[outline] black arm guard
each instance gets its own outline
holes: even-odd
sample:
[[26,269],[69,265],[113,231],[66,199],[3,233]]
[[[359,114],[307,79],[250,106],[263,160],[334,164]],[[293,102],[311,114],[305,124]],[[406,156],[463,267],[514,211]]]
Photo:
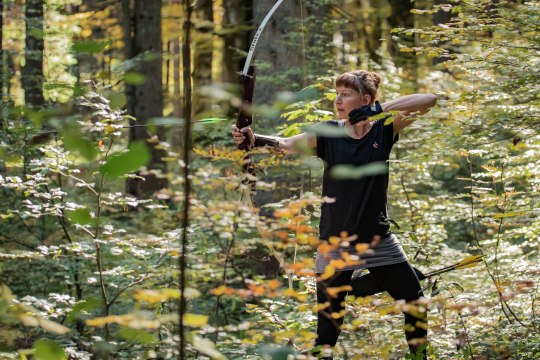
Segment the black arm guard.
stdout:
[[263,146],[278,147],[279,145],[279,141],[271,137],[266,136],[257,134],[254,134],[255,139],[254,143],[254,147],[265,147]]

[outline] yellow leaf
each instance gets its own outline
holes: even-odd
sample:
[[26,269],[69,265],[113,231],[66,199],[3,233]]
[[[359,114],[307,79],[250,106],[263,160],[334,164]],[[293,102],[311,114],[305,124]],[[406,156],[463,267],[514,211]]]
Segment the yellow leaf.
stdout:
[[339,245],[341,241],[341,239],[340,238],[335,236],[331,236],[328,241],[331,245]]
[[345,310],[343,310],[339,312],[333,312],[331,315],[332,318],[335,319],[339,319],[343,318],[345,314]]
[[186,326],[197,327],[201,327],[207,324],[208,320],[208,316],[197,314],[192,314],[188,313],[183,315],[183,321]]
[[45,330],[46,330],[53,333],[62,335],[67,333],[70,332],[70,329],[58,323],[42,318],[38,318],[39,326]]
[[330,265],[327,265],[325,269],[325,272],[318,278],[321,280],[326,280],[333,276],[335,273],[335,268]]
[[227,358],[215,348],[215,344],[211,340],[194,335],[193,339],[192,344],[195,349],[201,353],[206,355],[214,359],[225,359]]
[[85,323],[89,326],[101,327],[105,325],[114,323],[128,327],[136,329],[153,329],[157,328],[161,325],[160,321],[159,321],[151,317],[150,318],[148,313],[129,313],[131,314],[117,315],[112,315],[104,317],[100,317],[92,319],[88,319]]
[[168,300],[171,298],[176,299],[180,299],[180,291],[177,289],[163,289],[159,290],[139,290],[134,293],[134,298],[140,301],[145,301],[152,304],[163,302]]
[[326,289],[326,291],[330,297],[336,298],[339,293],[342,292],[347,292],[352,290],[352,287],[348,285],[343,285],[345,286],[335,287],[330,287]]
[[330,302],[325,302],[325,303],[314,305],[312,311],[315,313],[326,309],[331,306]]
[[341,269],[345,267],[346,265],[345,261],[344,261],[340,259],[335,259],[337,260],[331,260],[330,263],[331,266],[336,269]]
[[210,292],[213,295],[219,296],[224,295],[227,289],[228,289],[227,286],[223,285],[222,285],[217,288],[211,289]]
[[318,247],[318,251],[322,254],[326,254],[332,250],[333,250],[337,247],[335,245],[331,245],[325,242],[321,242]]
[[27,315],[21,314],[19,317],[20,321],[26,326],[36,327],[39,326],[39,322],[38,321],[35,317]]
[[355,247],[357,251],[358,254],[362,254],[366,252],[369,248],[369,244],[365,243],[359,243],[361,244],[356,244]]

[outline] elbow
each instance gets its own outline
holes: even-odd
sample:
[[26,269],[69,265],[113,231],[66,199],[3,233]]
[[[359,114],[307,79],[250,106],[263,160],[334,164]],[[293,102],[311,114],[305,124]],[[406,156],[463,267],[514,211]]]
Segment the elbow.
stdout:
[[437,99],[436,95],[432,94],[425,94],[426,98],[427,108],[430,108],[436,105]]

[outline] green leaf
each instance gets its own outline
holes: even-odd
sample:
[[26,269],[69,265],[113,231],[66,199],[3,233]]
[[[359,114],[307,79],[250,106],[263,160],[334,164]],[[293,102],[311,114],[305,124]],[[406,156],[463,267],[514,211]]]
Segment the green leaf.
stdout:
[[30,35],[36,39],[43,39],[44,37],[44,32],[42,29],[38,28],[32,27],[29,32]]
[[310,86],[303,89],[299,92],[296,95],[296,101],[309,101],[318,100],[320,97],[320,92],[317,87]]
[[107,97],[110,101],[110,105],[111,109],[121,109],[125,107],[127,102],[127,99],[124,93],[114,92]]
[[67,315],[67,319],[70,321],[74,321],[80,318],[81,312],[90,312],[101,307],[102,303],[98,298],[90,297],[86,299],[79,302],[74,305],[72,309]]
[[306,133],[311,133],[319,136],[330,137],[343,137],[348,136],[347,129],[327,124],[322,123],[306,127],[305,130]]
[[126,71],[128,72],[124,73],[123,79],[126,84],[131,85],[139,85],[144,83],[145,81],[145,76],[142,74],[138,72],[134,71]]
[[143,344],[149,344],[156,341],[156,337],[152,334],[142,329],[135,329],[124,327],[119,332],[122,337],[129,341],[138,343]]
[[142,166],[146,165],[150,159],[150,153],[147,146],[144,142],[140,141],[132,144],[127,152],[109,158],[105,163],[100,166],[100,172],[101,172],[109,176],[116,177],[125,175],[125,174],[133,172]]
[[84,225],[92,224],[94,222],[92,218],[91,217],[90,212],[88,209],[84,208],[77,208],[79,209],[71,210],[67,210],[66,213],[67,217],[74,223]]
[[98,150],[96,144],[84,137],[79,128],[69,127],[63,130],[63,138],[64,148],[72,152],[80,154],[84,158],[89,161],[94,160],[98,154]]
[[106,49],[109,45],[113,44],[111,40],[103,40],[101,41],[78,41],[74,43],[72,47],[72,51],[76,53],[99,53]]
[[388,168],[386,163],[382,161],[379,162],[375,162],[362,166],[357,167],[350,165],[337,165],[331,168],[330,175],[335,179],[343,180],[346,179],[359,179],[366,176],[373,176],[388,173]]
[[57,342],[47,339],[39,339],[34,345],[34,359],[39,360],[67,360],[67,356],[63,349]]
[[259,348],[258,353],[264,356],[273,360],[287,360],[289,355],[295,354],[292,348],[287,346],[278,346],[264,345]]

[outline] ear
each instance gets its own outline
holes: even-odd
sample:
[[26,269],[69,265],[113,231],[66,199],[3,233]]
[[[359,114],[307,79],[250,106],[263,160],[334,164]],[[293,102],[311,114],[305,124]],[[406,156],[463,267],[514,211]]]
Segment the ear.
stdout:
[[363,100],[366,105],[370,105],[372,104],[372,100],[371,95],[367,94],[366,94],[364,95],[363,96]]

